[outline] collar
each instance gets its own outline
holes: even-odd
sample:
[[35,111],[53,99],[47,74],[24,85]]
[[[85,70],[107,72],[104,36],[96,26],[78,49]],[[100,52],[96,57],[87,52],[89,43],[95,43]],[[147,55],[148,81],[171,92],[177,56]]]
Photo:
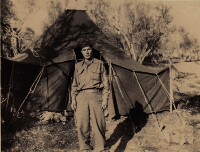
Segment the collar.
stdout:
[[88,62],[89,64],[86,63],[85,59],[82,60],[82,67],[84,64],[89,65],[92,63],[96,63],[96,59],[94,58],[92,58],[92,60]]

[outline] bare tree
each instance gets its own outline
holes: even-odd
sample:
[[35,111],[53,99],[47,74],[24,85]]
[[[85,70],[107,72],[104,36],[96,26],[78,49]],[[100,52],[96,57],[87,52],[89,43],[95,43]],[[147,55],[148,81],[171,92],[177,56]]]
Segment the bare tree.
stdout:
[[[44,23],[43,29],[45,30],[43,31],[47,30],[47,28],[55,22],[63,12],[63,9],[61,4],[58,0],[57,2],[55,1],[50,1],[47,6],[48,12],[48,22]],[[67,1],[66,2],[67,4]]]
[[89,1],[89,4],[87,10],[88,8],[89,12],[91,15],[92,20],[96,23],[99,28],[106,32],[110,32],[111,31],[107,31],[107,29],[110,25],[108,18],[107,12],[110,7],[108,2],[105,0],[101,0],[103,1]]
[[35,38],[35,32],[32,28],[28,27],[27,27],[25,31],[22,33],[21,34],[21,44],[22,42],[21,46],[21,50],[22,52],[27,49],[31,47],[31,46],[34,42]]
[[133,59],[143,64],[144,59],[149,55],[157,52],[162,45],[162,39],[167,36],[169,30],[169,26],[173,19],[170,13],[170,8],[163,5],[159,6],[152,6],[142,3],[135,3],[129,2],[125,3],[117,8],[113,8],[107,1],[95,1],[90,3],[91,6],[95,6],[94,9],[90,7],[90,12],[93,19],[98,26],[111,37],[114,37],[121,47],[126,53],[131,55]]
[[[20,1],[24,3],[28,11],[28,13],[22,19],[16,16],[16,15],[13,9],[13,5],[11,0],[6,0],[1,2],[2,14],[1,31],[2,37],[1,41],[2,43],[1,48],[2,52],[1,53],[3,57],[13,57],[19,53],[23,51],[23,45],[25,49],[26,48],[28,47],[27,42],[26,36],[24,35],[28,35],[27,30],[23,33],[22,31],[22,27],[24,22],[29,16],[29,15],[33,10],[34,4],[34,0]],[[11,21],[15,21],[15,24],[11,24]]]
[[11,10],[12,6],[12,2],[9,0],[4,0],[6,1],[1,1],[1,44],[2,42],[1,47],[1,56],[6,57],[10,57],[14,56],[14,55],[11,49],[12,49],[11,43],[12,33],[12,29],[10,23],[11,18],[14,18],[15,16],[12,9]]
[[153,55],[154,51],[158,51],[161,45],[161,42],[164,37],[168,34],[168,27],[172,20],[172,18],[170,14],[170,8],[167,7],[163,5],[154,8],[155,14],[156,15],[152,15],[150,11],[149,6],[139,5],[136,8],[136,16],[133,31],[131,32],[134,46],[138,50],[137,59],[138,62],[143,63],[144,59],[151,53]]

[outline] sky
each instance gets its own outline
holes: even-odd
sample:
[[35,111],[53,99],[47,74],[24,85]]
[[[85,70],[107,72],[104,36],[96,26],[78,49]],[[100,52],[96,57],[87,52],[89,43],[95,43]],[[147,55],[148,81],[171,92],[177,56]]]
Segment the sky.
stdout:
[[[36,32],[36,35],[41,35],[43,31],[42,27],[44,24],[48,19],[48,12],[49,2],[52,1],[56,2],[60,1],[63,11],[65,8],[76,9],[84,9],[87,0],[34,0],[34,7],[30,9],[30,7],[26,5],[26,0],[11,0],[13,1],[15,13],[20,17],[22,21],[21,23],[23,27],[29,27],[33,28]],[[144,0],[148,3],[152,5],[159,3],[160,4],[165,4],[171,7],[171,13],[174,18],[173,20],[173,24],[175,25],[184,27],[190,34],[192,37],[196,38],[200,43],[200,0],[184,0],[186,1],[180,0]],[[113,7],[118,7],[123,3],[126,1],[132,1],[130,0],[109,0],[111,3]],[[131,0],[134,2],[140,0]]]
[[[171,13],[173,17],[173,24],[177,26],[181,26],[185,28],[189,33],[192,37],[197,38],[200,44],[200,0],[145,0],[145,2],[152,5],[157,4],[164,4],[170,7],[171,9]],[[125,1],[135,1],[133,0],[111,0],[112,5],[116,7],[117,7],[123,3]],[[141,0],[135,0],[139,2]]]
[[173,17],[173,22],[175,25],[184,27],[190,34],[193,37],[197,38],[200,43],[200,0],[182,1],[173,0],[175,1],[170,0],[172,1],[167,1],[161,2],[171,7],[171,13],[174,18]]

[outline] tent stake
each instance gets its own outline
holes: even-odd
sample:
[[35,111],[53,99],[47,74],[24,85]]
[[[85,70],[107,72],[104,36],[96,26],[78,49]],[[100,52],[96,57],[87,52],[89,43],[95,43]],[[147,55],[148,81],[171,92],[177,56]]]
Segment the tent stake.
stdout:
[[160,127],[160,126],[156,117],[156,115],[155,115],[151,106],[149,103],[147,98],[141,85],[135,72],[134,70],[133,73],[139,86],[142,93],[144,97],[145,101],[147,104],[152,114],[153,118],[155,121],[159,130],[162,131],[163,127]]

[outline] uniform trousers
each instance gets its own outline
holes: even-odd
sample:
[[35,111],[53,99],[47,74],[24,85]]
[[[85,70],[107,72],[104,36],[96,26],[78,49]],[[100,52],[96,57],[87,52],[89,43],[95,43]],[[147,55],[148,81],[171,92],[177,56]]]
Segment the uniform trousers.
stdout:
[[76,97],[77,105],[76,114],[78,137],[80,149],[80,151],[92,149],[91,148],[90,144],[91,140],[90,130],[91,131],[90,125],[92,126],[92,130],[94,135],[94,151],[97,152],[104,151],[105,149],[105,138],[106,124],[102,108],[101,109],[102,101],[102,93],[100,92],[89,92],[82,90]]

